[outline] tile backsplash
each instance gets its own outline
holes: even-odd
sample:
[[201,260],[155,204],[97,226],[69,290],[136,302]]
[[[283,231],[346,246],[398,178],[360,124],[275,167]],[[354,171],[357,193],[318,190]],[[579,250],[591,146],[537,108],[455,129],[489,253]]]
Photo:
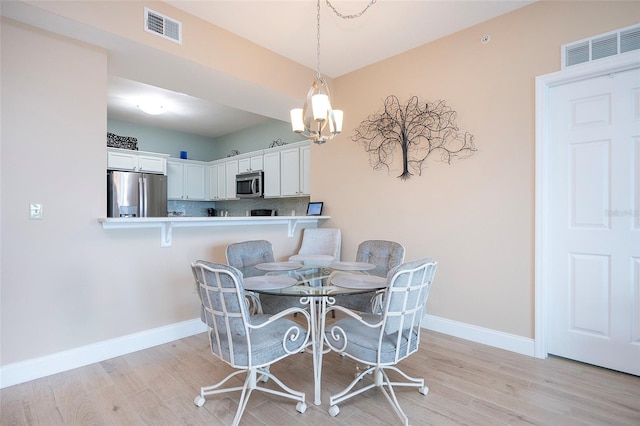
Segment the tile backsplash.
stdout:
[[191,201],[184,201],[172,200],[168,201],[168,210],[169,216],[203,217],[207,216],[207,208],[215,208],[217,217],[225,214],[223,213],[228,211],[228,216],[246,216],[252,209],[276,209],[279,216],[291,216],[293,211],[295,215],[300,216],[306,215],[307,205],[309,201],[309,197],[294,197],[290,198],[275,198],[240,200],[219,201],[215,202]]

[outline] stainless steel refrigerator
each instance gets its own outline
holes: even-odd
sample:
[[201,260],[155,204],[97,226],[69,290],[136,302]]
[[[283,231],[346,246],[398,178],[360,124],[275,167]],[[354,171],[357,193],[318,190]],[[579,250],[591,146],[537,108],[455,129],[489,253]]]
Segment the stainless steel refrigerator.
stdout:
[[107,171],[107,217],[167,217],[167,176],[163,175],[118,171]]

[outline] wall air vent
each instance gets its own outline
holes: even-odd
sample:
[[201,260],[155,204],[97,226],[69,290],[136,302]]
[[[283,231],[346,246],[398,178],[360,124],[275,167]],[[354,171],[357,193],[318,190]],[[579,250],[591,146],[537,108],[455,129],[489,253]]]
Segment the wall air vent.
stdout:
[[640,50],[640,25],[635,25],[612,32],[599,35],[572,43],[566,44],[561,47],[562,65],[563,69],[567,67],[596,60],[630,52]]
[[144,25],[145,31],[152,33],[181,44],[182,42],[182,24],[177,21],[159,13],[146,8],[144,10],[145,14]]

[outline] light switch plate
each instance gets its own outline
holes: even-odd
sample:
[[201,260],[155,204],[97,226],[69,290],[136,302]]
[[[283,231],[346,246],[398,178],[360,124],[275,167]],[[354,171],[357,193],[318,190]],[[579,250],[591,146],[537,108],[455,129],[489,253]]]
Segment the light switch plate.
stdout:
[[42,204],[36,203],[30,203],[30,217],[29,215],[30,220],[41,220],[43,217],[43,211]]

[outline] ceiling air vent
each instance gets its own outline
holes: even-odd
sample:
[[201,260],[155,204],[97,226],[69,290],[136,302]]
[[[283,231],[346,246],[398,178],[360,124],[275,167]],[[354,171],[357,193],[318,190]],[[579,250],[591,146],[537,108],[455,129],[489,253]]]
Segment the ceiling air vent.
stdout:
[[182,40],[182,30],[181,23],[157,12],[151,10],[145,7],[145,23],[144,21],[145,31],[158,35],[181,44]]
[[612,32],[600,35],[568,44],[562,46],[562,68],[621,54],[633,51],[640,50],[640,25],[636,25]]

